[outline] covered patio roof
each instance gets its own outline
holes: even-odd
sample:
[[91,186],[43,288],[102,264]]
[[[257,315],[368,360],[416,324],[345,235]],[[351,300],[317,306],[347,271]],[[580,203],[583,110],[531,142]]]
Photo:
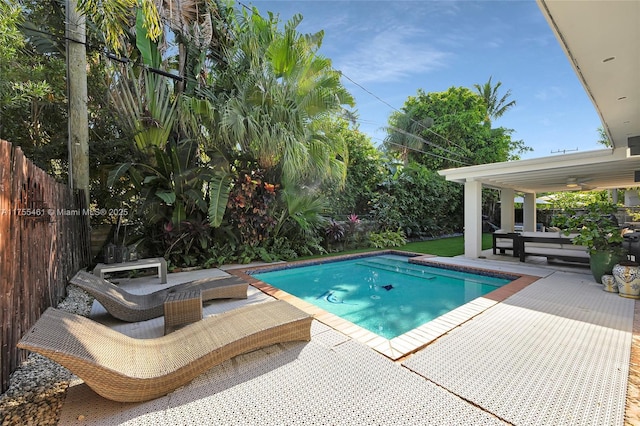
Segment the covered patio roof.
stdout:
[[[621,148],[640,143],[640,51],[640,1],[572,1],[538,0],[538,5],[553,31],[585,90],[601,118],[603,126],[615,148]],[[634,137],[634,141],[629,142],[629,138]]]
[[447,180],[464,183],[468,180],[480,181],[485,187],[500,189],[508,188],[521,192],[534,193],[619,188],[640,186],[635,180],[635,171],[640,171],[640,156],[632,156],[629,148],[616,148],[578,153],[508,162],[486,164],[461,168],[442,170],[440,174],[446,176]]
[[573,1],[537,0],[538,6],[554,33],[602,121],[602,125],[612,144],[612,149],[608,149],[443,170],[438,172],[448,180],[463,183],[465,187],[465,256],[478,257],[481,251],[481,191],[483,187],[500,189],[502,205],[502,228],[513,229],[513,213],[505,210],[513,207],[513,199],[515,191],[524,193],[525,230],[535,230],[535,193],[635,187],[640,185],[640,78],[640,1]]

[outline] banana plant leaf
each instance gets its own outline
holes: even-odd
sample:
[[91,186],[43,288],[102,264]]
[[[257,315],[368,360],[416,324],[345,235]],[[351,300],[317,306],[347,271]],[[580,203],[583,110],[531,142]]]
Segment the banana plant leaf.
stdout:
[[160,67],[160,57],[157,46],[157,43],[152,41],[148,36],[145,26],[145,18],[142,8],[138,8],[136,19],[136,46],[141,53],[143,59],[143,63],[149,67],[158,68]]
[[209,183],[209,189],[210,201],[208,213],[210,225],[215,228],[220,226],[222,222],[229,196],[231,187],[231,175],[227,173],[215,176]]
[[120,164],[110,171],[108,176],[107,183],[108,187],[113,187],[114,183],[119,179],[126,174],[128,170],[132,167],[133,163],[127,162],[129,163],[124,163]]

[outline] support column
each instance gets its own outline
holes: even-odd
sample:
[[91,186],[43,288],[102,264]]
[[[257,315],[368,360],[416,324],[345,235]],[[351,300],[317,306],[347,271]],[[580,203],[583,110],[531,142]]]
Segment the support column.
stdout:
[[508,232],[514,232],[515,215],[514,208],[514,202],[515,190],[507,188],[500,189],[501,219],[501,229]]
[[536,193],[524,193],[523,214],[523,230],[525,231],[532,232],[536,231],[537,216],[536,209]]
[[482,186],[481,182],[471,180],[467,180],[464,187],[464,234],[465,256],[471,258],[477,258],[481,255],[482,247]]
[[638,190],[631,189],[627,189],[625,192],[625,198],[624,205],[627,207],[637,206],[640,205],[640,198],[638,194]]

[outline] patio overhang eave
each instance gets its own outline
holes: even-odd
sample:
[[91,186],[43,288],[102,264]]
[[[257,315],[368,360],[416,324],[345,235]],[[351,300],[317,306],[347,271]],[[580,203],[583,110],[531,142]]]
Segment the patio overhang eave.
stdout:
[[629,147],[617,149],[608,149],[514,161],[487,164],[442,170],[438,173],[450,181],[461,183],[476,181],[482,183],[483,187],[500,189],[507,188],[526,193],[559,192],[564,191],[621,188],[639,186],[635,179],[636,171],[640,171],[640,156],[631,155]]

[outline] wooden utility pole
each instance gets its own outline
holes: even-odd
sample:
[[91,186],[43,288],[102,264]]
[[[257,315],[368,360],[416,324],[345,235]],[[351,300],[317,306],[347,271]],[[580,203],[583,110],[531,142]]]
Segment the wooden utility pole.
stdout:
[[77,10],[77,0],[66,0],[66,35],[68,106],[68,130],[69,168],[69,184],[72,189],[84,190],[86,205],[89,209],[89,157],[88,110],[87,103],[88,99],[87,82],[86,37],[85,17],[79,14]]

